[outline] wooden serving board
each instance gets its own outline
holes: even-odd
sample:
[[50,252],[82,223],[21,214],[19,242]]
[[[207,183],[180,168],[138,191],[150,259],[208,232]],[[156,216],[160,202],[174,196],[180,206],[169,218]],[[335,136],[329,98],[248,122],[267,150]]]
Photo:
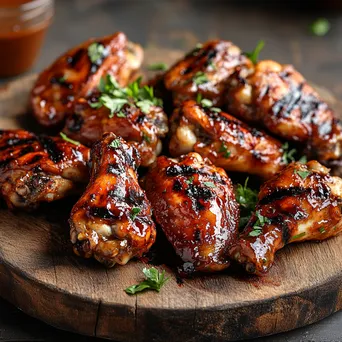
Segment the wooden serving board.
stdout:
[[[0,209],[0,295],[28,314],[59,328],[87,335],[108,338],[120,341],[229,341],[278,333],[313,323],[342,308],[342,236],[320,243],[307,243],[287,246],[277,254],[276,263],[267,276],[261,278],[236,276],[232,271],[185,280],[183,285],[178,285],[174,273],[166,266],[157,267],[166,270],[170,279],[159,293],[147,292],[133,297],[123,292],[126,287],[140,281],[142,277],[142,270],[146,265],[140,261],[133,261],[126,265],[107,269],[95,261],[81,259],[73,254],[69,240],[68,214],[76,199],[70,199],[44,206],[38,212],[30,214],[9,211],[4,208]],[[36,76],[32,74],[12,83],[0,90],[0,128],[24,127],[34,129],[33,121],[26,113],[26,105],[29,91]],[[162,59],[173,59],[179,54],[167,51]],[[151,51],[148,61],[155,63],[157,55]]]

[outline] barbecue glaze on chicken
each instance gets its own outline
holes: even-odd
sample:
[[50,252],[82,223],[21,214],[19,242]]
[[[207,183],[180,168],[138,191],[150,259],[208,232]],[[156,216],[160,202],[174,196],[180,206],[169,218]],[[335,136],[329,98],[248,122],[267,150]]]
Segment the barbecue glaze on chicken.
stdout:
[[324,240],[340,233],[342,229],[342,217],[341,213],[342,197],[342,179],[330,176],[327,168],[315,161],[311,161],[306,164],[292,163],[271,179],[262,185],[258,198],[256,210],[241,235],[238,241],[230,250],[230,256],[244,266],[248,272],[260,275],[268,271],[273,263],[276,251],[282,248],[285,244],[310,240]]
[[205,108],[194,101],[190,100],[184,102],[180,107],[175,110],[170,120],[171,136],[169,146],[171,156],[178,156],[193,151],[198,153],[205,157],[209,158],[214,165],[221,167],[228,171],[232,171],[245,172],[258,175],[265,179],[269,178],[284,167],[282,144],[273,138],[262,132],[245,124],[239,120],[228,114],[215,108]]
[[1,130],[0,135],[0,191],[1,195],[5,200],[10,209],[19,208],[29,210],[35,209],[39,206],[40,202],[51,202],[72,194],[81,192],[89,178],[87,163],[89,159],[89,149],[81,145],[75,145],[58,137],[39,136],[23,130]]
[[121,86],[125,86],[131,79],[134,74],[141,65],[143,57],[143,52],[141,47],[128,41],[126,37],[123,33],[119,32],[112,35],[97,39],[91,39],[70,50],[60,57],[49,67],[40,74],[33,88],[31,95],[31,103],[34,116],[41,125],[48,126],[54,126],[62,122],[67,113],[72,113],[74,101],[78,98],[86,96],[96,90],[101,78],[107,74],[114,76]]
[[135,147],[128,144],[122,139],[111,133],[107,133],[93,147],[91,151],[92,168],[91,179],[85,192],[72,210],[70,221],[71,230],[70,234],[73,247],[75,253],[86,258],[93,257],[110,268],[117,263],[124,266],[131,258],[140,256],[149,250],[155,240],[156,234],[155,225],[151,217],[151,206],[138,182],[136,171],[140,163],[139,155]]
[[222,105],[224,101],[225,89],[230,76],[235,73],[241,75],[241,77],[246,77],[253,67],[252,62],[245,56],[244,56],[239,48],[229,41],[219,40],[213,40],[199,45],[192,51],[170,68],[165,74],[164,79],[165,87],[172,92],[174,101],[176,105],[187,99],[195,99],[199,93],[205,98],[213,101],[214,105]]
[[[162,108],[158,106],[151,106],[146,114],[136,106],[132,104],[126,104],[120,111],[120,116],[116,114],[110,115],[109,109],[104,106],[100,108],[91,108],[87,99],[80,99],[76,102],[74,113],[67,118],[64,131],[68,136],[89,146],[101,138],[103,133],[108,132],[112,132],[120,136],[138,149],[142,162],[142,166],[147,166],[152,163],[160,153],[162,149],[162,144],[161,139],[168,133],[168,119]],[[97,101],[96,96],[91,101]]]
[[184,262],[183,269],[186,272],[200,271],[211,272],[223,270],[229,266],[228,249],[237,238],[239,209],[233,190],[232,184],[223,169],[211,165],[210,161],[204,161],[198,153],[190,153],[177,160],[162,156],[157,158],[156,162],[152,165],[143,182],[147,196],[151,202],[156,222],[160,225],[169,241],[173,246],[176,252]]
[[272,133],[284,139],[297,142],[306,146],[306,153],[312,159],[316,159],[325,164],[334,164],[341,161],[342,151],[342,127],[333,112],[301,75],[290,65],[282,65],[273,61],[266,60],[258,63],[255,67],[255,72],[247,77],[236,76],[230,83],[230,87],[227,93],[228,111],[248,122],[264,126]]

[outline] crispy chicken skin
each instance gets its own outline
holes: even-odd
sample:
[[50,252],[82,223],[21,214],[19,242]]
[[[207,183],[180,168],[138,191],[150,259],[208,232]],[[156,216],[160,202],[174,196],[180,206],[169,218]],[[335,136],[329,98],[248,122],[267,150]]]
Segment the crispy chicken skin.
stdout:
[[191,153],[183,156],[178,160],[168,158],[164,156],[158,157],[156,162],[152,165],[143,182],[146,193],[152,205],[154,217],[163,230],[167,238],[183,261],[183,270],[187,272],[200,271],[211,272],[223,270],[229,266],[229,261],[227,257],[228,249],[237,237],[239,210],[234,194],[232,184],[224,170],[211,165],[210,161],[204,161],[198,153]]
[[331,177],[327,168],[315,161],[311,161],[306,164],[294,163],[290,164],[277,175],[262,186],[258,198],[256,213],[251,218],[241,235],[237,243],[231,248],[229,253],[233,259],[244,265],[248,272],[260,275],[268,271],[272,265],[276,251],[282,248],[285,244],[310,240],[324,240],[341,232],[342,228],[341,212],[342,196],[342,180],[337,177]]
[[87,165],[89,158],[89,149],[81,145],[77,146],[58,137],[38,136],[23,130],[6,130],[0,132],[0,187],[1,195],[5,200],[10,209],[19,208],[29,210],[36,209],[40,202],[50,202],[64,197],[71,194],[81,192],[83,188],[83,184],[87,182],[89,178],[89,173]]
[[249,122],[262,125],[272,133],[287,140],[294,141],[306,146],[306,152],[310,157],[328,165],[342,159],[342,129],[333,112],[301,75],[290,65],[282,65],[273,61],[265,60],[256,64],[254,73],[247,77],[236,76],[230,83],[230,87],[227,93],[228,112]]
[[[48,126],[54,126],[62,122],[66,114],[72,112],[73,103],[77,98],[85,96],[92,92],[98,85],[101,78],[107,74],[113,75],[120,85],[124,86],[128,83],[135,72],[141,65],[143,57],[143,52],[140,46],[127,41],[126,37],[123,33],[119,32],[112,35],[96,39],[91,39],[70,50],[60,57],[49,67],[40,74],[35,84],[31,94],[31,103],[34,116],[41,125]],[[89,56],[88,47],[94,43],[102,44],[103,48],[100,52],[99,57],[95,62],[92,62]]]
[[195,99],[198,94],[202,94],[204,98],[212,100],[214,104],[220,106],[224,101],[224,95],[227,82],[230,76],[235,72],[245,78],[253,67],[252,63],[248,58],[244,56],[239,48],[229,41],[219,40],[209,41],[202,45],[201,44],[170,68],[166,73],[164,79],[165,86],[168,90],[172,91],[175,104],[178,104],[187,99]]
[[170,120],[170,124],[171,136],[169,146],[169,151],[172,156],[178,156],[189,152],[194,151],[205,157],[209,158],[214,165],[221,167],[228,171],[232,171],[245,172],[257,175],[265,179],[270,178],[284,166],[281,143],[264,133],[254,128],[250,127],[227,113],[215,111],[210,108],[204,108],[192,100],[188,100],[175,110]]
[[[126,104],[122,109],[120,118],[116,114],[111,117],[109,109],[103,106],[97,109],[91,108],[87,99],[79,99],[75,105],[75,112],[67,118],[64,131],[68,136],[89,146],[101,138],[103,133],[108,132],[112,132],[120,136],[137,148],[140,154],[142,162],[142,166],[147,166],[152,163],[160,153],[162,149],[162,144],[161,139],[168,133],[168,119],[162,108],[157,106],[151,106],[148,113],[143,113],[141,109],[132,104]],[[89,100],[97,101],[96,97]]]
[[73,208],[69,222],[71,227],[71,239],[75,253],[86,258],[94,257],[100,262],[110,267],[116,264],[125,265],[132,257],[138,257],[149,250],[155,240],[156,234],[155,224],[152,220],[151,206],[138,182],[137,175],[137,169],[140,163],[139,155],[135,147],[128,144],[121,138],[117,137],[112,133],[107,133],[93,147],[91,151],[92,168],[91,179],[86,191]]

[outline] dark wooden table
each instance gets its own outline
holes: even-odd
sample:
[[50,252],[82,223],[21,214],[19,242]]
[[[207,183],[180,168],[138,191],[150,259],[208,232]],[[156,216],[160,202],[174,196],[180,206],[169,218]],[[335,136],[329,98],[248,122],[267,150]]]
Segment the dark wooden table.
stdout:
[[[124,0],[57,0],[55,20],[48,34],[41,56],[32,71],[37,72],[41,70],[68,48],[92,36],[100,36],[119,30],[124,31],[130,39],[146,46],[150,45],[187,50],[198,42],[216,37],[232,40],[246,51],[253,49],[257,41],[261,39],[266,40],[266,46],[260,57],[273,59],[286,63],[292,63],[310,80],[331,90],[336,97],[342,99],[342,10],[321,9],[311,1],[307,6],[305,1],[220,1],[206,0],[188,1],[138,0],[134,1]],[[79,336],[54,329],[24,314],[3,300],[0,300],[0,341],[98,341],[98,339]],[[335,342],[342,341],[342,311],[314,325],[279,335],[257,340],[263,341],[309,342]],[[326,16],[333,27],[326,37],[314,37],[307,28],[312,21],[321,16]]]

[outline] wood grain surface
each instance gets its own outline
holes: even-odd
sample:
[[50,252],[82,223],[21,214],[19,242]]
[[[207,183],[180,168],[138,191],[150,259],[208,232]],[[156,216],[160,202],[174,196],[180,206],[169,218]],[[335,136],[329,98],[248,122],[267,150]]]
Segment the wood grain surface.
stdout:
[[[3,208],[0,211],[0,294],[25,312],[54,326],[87,335],[114,339],[118,341],[226,341],[267,335],[289,330],[315,322],[342,308],[342,263],[341,236],[322,243],[308,243],[288,246],[278,253],[276,263],[268,275],[261,278],[236,276],[229,270],[225,273],[185,280],[183,285],[179,286],[172,271],[164,266],[170,279],[159,293],[147,292],[137,296],[129,296],[122,290],[141,280],[143,263],[136,261],[107,270],[93,260],[84,260],[73,255],[69,241],[68,213],[76,199],[71,199],[44,206],[34,214],[12,213]],[[26,113],[27,95],[36,76],[32,75],[10,84],[0,92],[0,128],[22,127],[34,129],[34,122]],[[152,51],[146,59],[151,63],[158,60],[156,53]],[[165,52],[172,60],[178,56],[177,52]]]

